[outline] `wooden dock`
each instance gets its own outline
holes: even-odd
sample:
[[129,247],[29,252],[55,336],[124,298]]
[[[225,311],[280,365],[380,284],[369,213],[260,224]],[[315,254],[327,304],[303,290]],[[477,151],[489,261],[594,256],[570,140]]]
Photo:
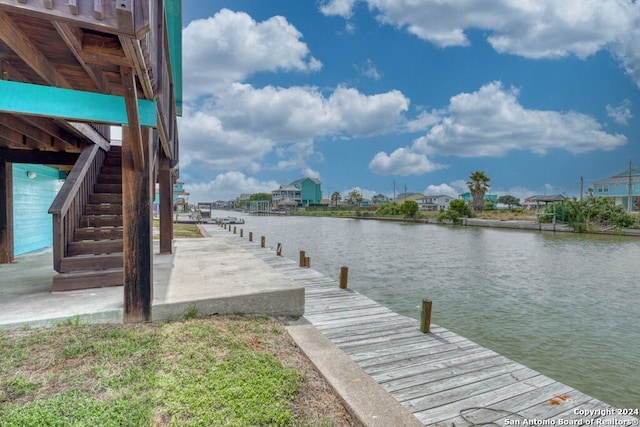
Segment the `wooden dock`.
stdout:
[[311,323],[344,352],[426,426],[444,426],[461,427],[488,424],[503,426],[559,425],[632,426],[640,424],[638,418],[618,413],[613,407],[477,344],[440,326],[431,324],[431,334],[420,333],[418,320],[400,315],[351,289],[340,289],[337,281],[327,277],[310,268],[300,268],[296,262],[276,255],[274,250],[262,248],[259,243],[244,240],[221,228],[219,233],[225,233],[236,239],[239,245],[278,271],[304,286],[306,295],[305,316]]

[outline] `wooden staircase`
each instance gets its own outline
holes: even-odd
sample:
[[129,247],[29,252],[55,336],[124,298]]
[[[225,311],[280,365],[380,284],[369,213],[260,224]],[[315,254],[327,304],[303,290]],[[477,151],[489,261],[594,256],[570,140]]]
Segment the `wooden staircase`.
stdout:
[[73,232],[73,238],[67,243],[66,254],[60,261],[59,274],[53,278],[52,291],[65,291],[101,287],[123,285],[124,278],[123,269],[123,243],[121,147],[112,146],[105,159],[92,190],[85,205],[79,223]]

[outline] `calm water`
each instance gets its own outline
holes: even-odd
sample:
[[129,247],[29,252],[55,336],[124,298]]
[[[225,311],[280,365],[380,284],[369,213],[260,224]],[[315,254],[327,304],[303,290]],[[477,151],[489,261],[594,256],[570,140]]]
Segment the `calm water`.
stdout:
[[245,216],[244,234],[253,231],[255,240],[264,235],[268,246],[283,243],[283,256],[297,261],[301,249],[311,258],[311,268],[338,280],[341,265],[349,266],[349,287],[405,315],[418,318],[420,301],[426,297],[433,301],[432,321],[519,362],[617,407],[640,408],[640,240],[636,238],[546,233],[480,228],[469,228],[330,218]]

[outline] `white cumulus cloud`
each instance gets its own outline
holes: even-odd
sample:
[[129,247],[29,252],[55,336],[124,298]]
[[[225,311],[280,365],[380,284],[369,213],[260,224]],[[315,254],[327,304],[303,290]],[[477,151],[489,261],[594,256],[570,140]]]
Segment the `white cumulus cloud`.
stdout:
[[416,139],[410,147],[401,147],[390,153],[378,152],[369,164],[371,170],[380,174],[421,175],[447,166],[429,160],[435,156],[480,157],[502,156],[512,151],[528,151],[542,156],[552,150],[564,150],[575,154],[598,150],[610,151],[626,144],[628,139],[623,135],[605,133],[601,125],[591,116],[575,112],[562,112],[527,109],[518,102],[518,90],[514,88],[505,89],[500,82],[492,82],[481,87],[478,91],[471,93],[461,93],[452,97],[448,107],[438,112],[439,119],[423,136]]
[[629,100],[625,99],[620,105],[616,106],[607,105],[606,108],[607,115],[613,119],[616,122],[620,124],[627,125],[629,120],[633,117],[631,110],[631,104]]
[[261,192],[268,193],[278,188],[280,184],[274,181],[260,181],[253,177],[249,177],[242,173],[234,171],[216,175],[212,180],[206,182],[196,183],[189,183],[188,188],[190,194],[189,198],[192,203],[234,199],[243,193],[250,194]]
[[258,71],[289,71],[310,72],[318,70],[323,66],[318,60],[311,56],[308,46],[301,40],[302,34],[282,16],[275,16],[261,22],[257,22],[245,12],[235,12],[228,9],[222,9],[210,18],[191,21],[183,30],[183,67],[184,95],[187,100],[196,98],[202,95],[215,93],[220,86],[236,81],[241,81]]
[[[466,46],[470,43],[466,31],[474,29],[486,31],[486,39],[496,51],[531,58],[556,58],[572,55],[585,58],[601,50],[609,50],[621,63],[631,78],[640,86],[640,2],[633,0],[407,0],[360,0],[365,3],[380,22],[397,27],[439,47]],[[320,9],[322,13],[350,18],[356,1],[334,0],[325,3]]]

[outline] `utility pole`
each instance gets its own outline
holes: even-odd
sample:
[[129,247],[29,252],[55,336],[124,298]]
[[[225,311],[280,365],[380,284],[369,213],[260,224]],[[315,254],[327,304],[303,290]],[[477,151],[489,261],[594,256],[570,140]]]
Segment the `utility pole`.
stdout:
[[395,204],[396,200],[396,183],[394,179],[393,184],[393,201]]
[[580,199],[578,200],[582,201],[583,197],[583,189],[584,181],[582,175],[580,178]]
[[633,208],[632,199],[632,162],[630,159],[629,163],[628,178],[628,206],[627,210],[630,214],[631,213]]

